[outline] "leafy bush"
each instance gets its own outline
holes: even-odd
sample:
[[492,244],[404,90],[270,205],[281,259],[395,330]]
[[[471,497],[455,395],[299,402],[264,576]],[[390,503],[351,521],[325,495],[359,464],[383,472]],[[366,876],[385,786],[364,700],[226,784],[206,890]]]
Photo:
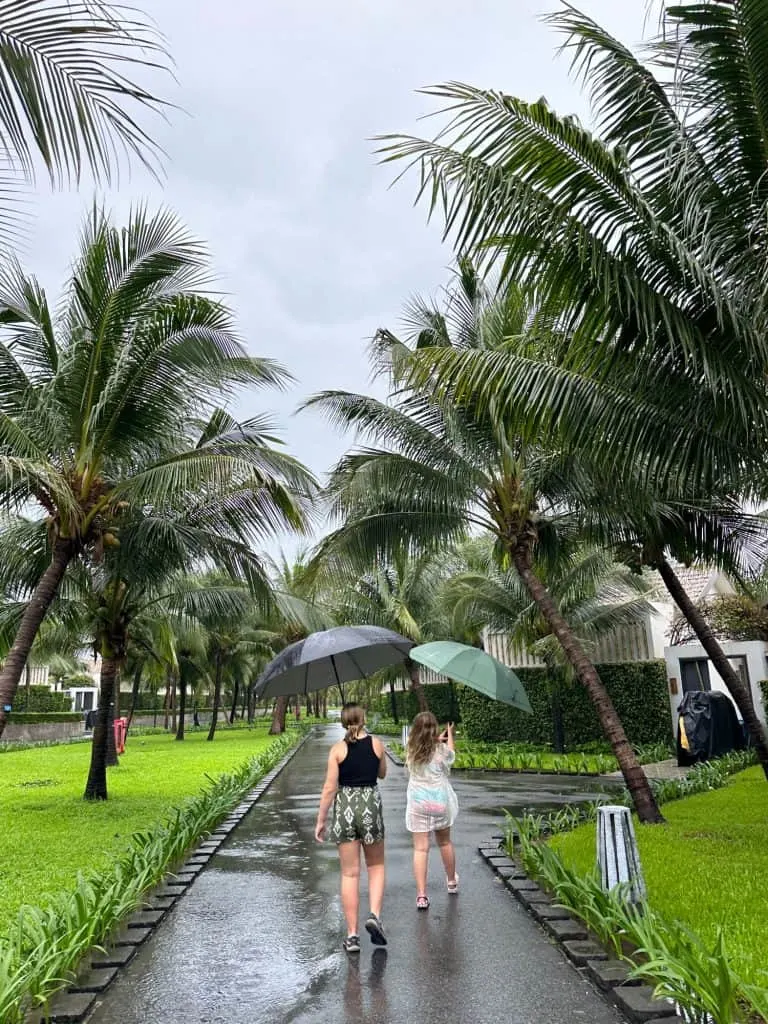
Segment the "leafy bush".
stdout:
[[123,918],[142,905],[144,894],[161,880],[168,870],[182,859],[188,849],[204,835],[210,833],[247,791],[281,759],[294,742],[294,738],[285,736],[273,742],[265,754],[249,760],[235,771],[211,781],[201,794],[186,801],[159,824],[135,835],[127,852],[109,869],[79,874],[76,889],[58,894],[45,908],[22,907],[8,937],[0,941],[0,1020],[5,1024],[20,1024],[31,1006],[44,1004],[53,993],[68,983],[82,958],[91,948],[107,941],[119,926]]
[[12,719],[18,721],[18,713],[25,712],[36,712],[40,713],[53,712],[72,712],[72,700],[67,694],[56,692],[44,685],[33,685],[29,687],[22,685],[18,690],[13,708]]
[[758,682],[758,684],[760,691],[764,712],[768,715],[768,679],[763,679]]
[[[491,700],[467,687],[456,686],[465,733],[469,739],[492,742],[523,741],[546,747],[553,741],[552,682],[544,668],[515,669],[527,692],[533,711],[531,715]],[[669,743],[671,730],[666,671],[662,661],[599,665],[598,670],[622,720],[629,739],[634,744]],[[596,713],[584,688],[578,682],[558,690],[564,726],[567,749],[605,740]]]
[[[464,688],[459,684],[430,684],[424,688],[430,709],[441,723],[451,721],[458,723],[461,719],[461,706],[459,698],[459,691]],[[411,690],[396,692],[396,703],[399,717],[403,720],[403,724],[409,723],[419,711],[418,700]],[[370,716],[378,714],[390,718],[392,714],[391,695],[386,693],[378,696],[367,709]]]

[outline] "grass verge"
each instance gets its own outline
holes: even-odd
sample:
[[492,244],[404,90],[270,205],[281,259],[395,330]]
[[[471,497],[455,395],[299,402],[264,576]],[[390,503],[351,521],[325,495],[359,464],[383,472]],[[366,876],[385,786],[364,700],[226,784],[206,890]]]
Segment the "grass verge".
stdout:
[[252,730],[221,730],[213,743],[206,743],[206,731],[189,733],[183,742],[175,742],[171,735],[131,736],[119,766],[108,770],[109,801],[89,804],[82,799],[90,757],[90,744],[73,744],[8,752],[0,761],[0,936],[6,933],[22,904],[43,905],[52,893],[74,887],[78,872],[103,869],[127,849],[131,835],[162,820],[170,809],[201,790],[208,776],[218,776],[265,752],[273,738],[267,736],[268,722]]
[[[764,879],[768,876],[768,805],[765,780],[759,768],[751,768],[733,777],[725,787],[666,804],[663,809],[668,826],[639,826],[636,831],[651,907],[667,918],[682,921],[708,945],[714,944],[718,925],[722,926],[736,970],[751,984],[765,985],[765,951],[768,947],[768,923],[763,904]],[[549,841],[566,864],[584,875],[595,866],[595,824],[589,824]]]

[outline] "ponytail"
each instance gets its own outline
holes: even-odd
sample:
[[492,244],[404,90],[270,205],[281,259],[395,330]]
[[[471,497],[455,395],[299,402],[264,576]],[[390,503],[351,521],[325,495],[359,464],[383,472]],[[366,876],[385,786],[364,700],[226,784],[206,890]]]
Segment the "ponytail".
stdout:
[[341,724],[347,730],[344,738],[347,743],[355,743],[359,738],[360,731],[365,728],[365,714],[363,709],[360,705],[351,702],[346,704],[342,707],[341,716]]

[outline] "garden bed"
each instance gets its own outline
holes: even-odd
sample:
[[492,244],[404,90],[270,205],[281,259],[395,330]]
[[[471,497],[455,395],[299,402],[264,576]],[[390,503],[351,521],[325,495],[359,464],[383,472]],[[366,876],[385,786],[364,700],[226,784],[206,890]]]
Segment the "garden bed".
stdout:
[[[566,754],[556,754],[549,750],[536,748],[523,744],[487,744],[458,739],[456,743],[456,760],[453,767],[455,771],[523,773],[598,777],[617,771],[616,759],[607,754],[576,751]],[[405,755],[403,747],[398,742],[390,742],[388,746],[397,759],[403,760]]]
[[[637,832],[641,861],[648,889],[650,906],[667,919],[679,919],[711,947],[715,942],[718,925],[723,926],[728,949],[738,972],[750,983],[765,985],[765,952],[768,947],[768,922],[763,907],[764,880],[768,875],[768,814],[766,810],[766,781],[757,766],[734,776],[724,788],[696,795],[664,805],[663,812],[669,824],[664,827],[638,827]],[[589,824],[550,840],[566,864],[586,875],[595,864],[595,825]]]

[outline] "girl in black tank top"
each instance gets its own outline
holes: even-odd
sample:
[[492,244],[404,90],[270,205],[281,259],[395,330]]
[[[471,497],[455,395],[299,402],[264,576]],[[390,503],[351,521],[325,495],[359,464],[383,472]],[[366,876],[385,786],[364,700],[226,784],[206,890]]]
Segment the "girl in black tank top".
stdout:
[[[322,843],[327,836],[337,844],[342,870],[341,899],[347,926],[347,936],[342,945],[349,954],[360,954],[360,941],[358,932],[360,859],[362,851],[366,862],[370,907],[365,927],[375,945],[387,945],[380,917],[384,891],[384,826],[381,799],[377,782],[386,775],[386,759],[381,742],[365,733],[365,716],[362,708],[354,704],[344,704],[341,722],[347,731],[344,739],[333,744],[328,757],[328,766],[315,828],[315,838]],[[330,828],[325,826],[330,811]]]
[[339,764],[338,786],[343,787],[352,787],[356,788],[376,786],[380,765],[380,761],[374,750],[372,737],[367,735],[353,742],[346,740],[347,752],[346,757]]

